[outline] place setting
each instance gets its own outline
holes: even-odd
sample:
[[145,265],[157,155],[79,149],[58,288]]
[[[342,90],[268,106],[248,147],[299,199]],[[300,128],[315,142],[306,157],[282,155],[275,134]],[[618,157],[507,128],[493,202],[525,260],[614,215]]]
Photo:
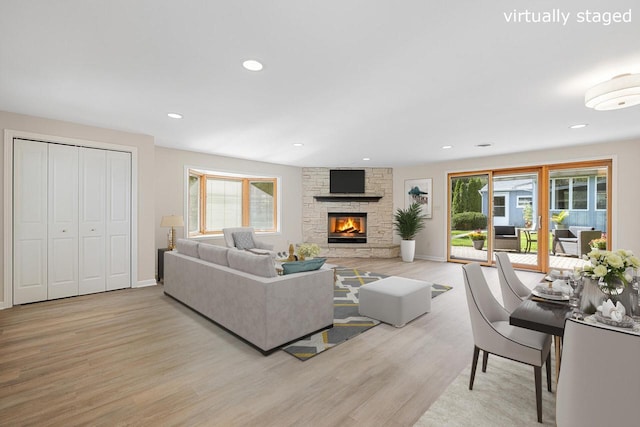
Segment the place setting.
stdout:
[[576,283],[569,274],[563,271],[555,270],[551,270],[545,277],[543,282],[535,287],[532,291],[532,300],[540,302],[560,303],[563,304],[570,303],[571,297],[574,293]]

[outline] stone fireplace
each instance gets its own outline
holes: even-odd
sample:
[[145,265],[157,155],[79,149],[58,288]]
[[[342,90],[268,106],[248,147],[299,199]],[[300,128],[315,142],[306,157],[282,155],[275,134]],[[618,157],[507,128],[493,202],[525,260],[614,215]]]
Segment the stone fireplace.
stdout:
[[[365,194],[336,194],[330,192],[330,168],[303,168],[302,173],[303,197],[303,242],[319,244],[322,256],[333,257],[390,258],[399,257],[399,245],[393,243],[393,172],[391,168],[365,168]],[[344,223],[354,228],[347,232],[332,232],[329,216],[335,214],[342,214],[351,219],[352,224]]]
[[350,212],[344,213],[329,212],[327,221],[328,227],[328,243],[367,243],[367,213],[354,213]]

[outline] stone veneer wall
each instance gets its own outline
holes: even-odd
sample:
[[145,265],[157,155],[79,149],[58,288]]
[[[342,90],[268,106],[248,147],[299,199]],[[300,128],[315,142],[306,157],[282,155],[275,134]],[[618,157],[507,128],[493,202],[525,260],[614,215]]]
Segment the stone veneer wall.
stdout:
[[[399,256],[399,245],[393,243],[393,170],[389,168],[363,168],[365,172],[365,195],[372,195],[383,196],[378,202],[348,201],[331,202],[315,200],[314,196],[329,195],[329,168],[303,168],[302,172],[303,200],[303,241],[310,243],[317,243],[322,249],[321,255],[332,257],[363,257],[390,258]],[[367,212],[367,243],[363,244],[350,243],[346,244],[328,244],[327,216],[329,212]]]

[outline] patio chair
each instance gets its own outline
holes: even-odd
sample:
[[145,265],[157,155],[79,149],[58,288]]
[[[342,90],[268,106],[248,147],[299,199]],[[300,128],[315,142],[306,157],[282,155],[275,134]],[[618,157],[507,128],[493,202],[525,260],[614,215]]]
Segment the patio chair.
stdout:
[[472,391],[478,358],[480,350],[484,351],[483,371],[485,366],[486,357],[489,353],[519,362],[533,366],[535,382],[537,415],[538,422],[542,422],[541,366],[546,363],[547,385],[548,391],[551,391],[551,376],[550,357],[551,337],[546,334],[510,325],[508,312],[494,298],[478,263],[473,263],[462,266],[464,278],[466,294],[474,340],[474,349],[469,387]]
[[559,229],[553,230],[553,255],[562,254],[581,258],[590,251],[589,241],[600,238],[603,233],[599,230],[594,230],[594,227],[589,227],[571,226],[566,230]]
[[517,252],[521,252],[521,237],[519,231],[519,229],[514,226],[509,225],[507,226],[494,226],[493,243],[493,250],[512,250]]
[[536,242],[537,244],[538,240],[538,231],[536,223],[534,223],[530,228],[522,230],[524,234],[526,240],[525,245],[525,253],[527,253],[531,252],[532,248],[532,243]]

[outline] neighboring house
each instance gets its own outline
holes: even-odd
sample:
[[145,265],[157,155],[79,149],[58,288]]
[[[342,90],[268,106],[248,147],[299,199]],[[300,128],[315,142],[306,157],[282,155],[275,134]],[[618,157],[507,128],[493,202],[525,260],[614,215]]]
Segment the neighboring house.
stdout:
[[[607,230],[607,189],[606,176],[590,175],[554,177],[550,178],[550,216],[565,209],[570,213],[564,223],[568,225],[593,227],[597,230]],[[494,225],[513,225],[517,227],[524,227],[523,208],[530,202],[533,207],[533,222],[538,216],[537,209],[537,185],[533,179],[496,180],[493,185]],[[488,216],[488,187],[484,186],[480,191],[482,198],[482,213]],[[551,222],[548,227],[553,228]]]
[[[493,203],[494,207],[493,218],[494,225],[514,225],[517,227],[525,227],[525,222],[523,216],[523,208],[529,203],[534,207],[533,218],[537,218],[537,212],[535,208],[537,204],[537,187],[532,179],[512,179],[514,180],[495,181],[493,185]],[[482,198],[482,213],[488,216],[488,186],[484,186],[480,191]]]

